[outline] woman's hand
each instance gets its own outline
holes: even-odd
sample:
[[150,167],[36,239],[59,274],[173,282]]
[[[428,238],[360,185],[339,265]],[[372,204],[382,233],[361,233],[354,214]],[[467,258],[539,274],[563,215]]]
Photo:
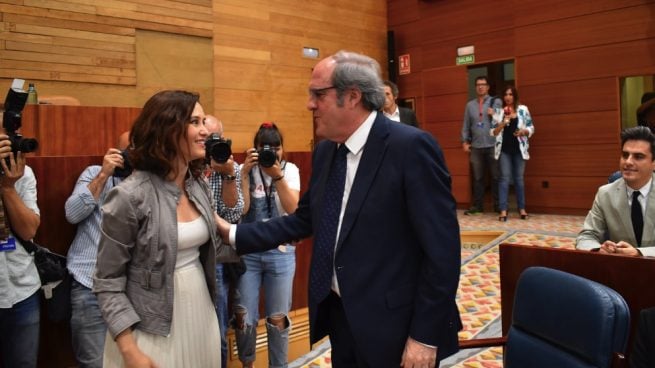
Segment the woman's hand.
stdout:
[[137,348],[138,350],[128,355],[123,355],[124,362],[126,368],[158,368],[159,366],[148,356],[142,352]]
[[159,368],[159,366],[147,355],[142,352],[137,345],[131,330],[129,327],[118,335],[115,341],[123,358],[126,368]]
[[527,129],[518,129],[514,132],[514,136],[527,136],[529,132],[528,131]]

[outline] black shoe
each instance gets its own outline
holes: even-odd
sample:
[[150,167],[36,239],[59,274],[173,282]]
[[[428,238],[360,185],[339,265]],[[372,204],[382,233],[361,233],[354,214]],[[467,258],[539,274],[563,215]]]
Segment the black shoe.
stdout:
[[473,207],[471,207],[471,208],[465,211],[464,212],[465,215],[469,215],[469,216],[482,214],[483,212],[481,209]]
[[[520,217],[522,220],[526,220],[530,217],[529,216],[525,210],[521,210],[519,211]],[[522,212],[524,213],[521,213]]]

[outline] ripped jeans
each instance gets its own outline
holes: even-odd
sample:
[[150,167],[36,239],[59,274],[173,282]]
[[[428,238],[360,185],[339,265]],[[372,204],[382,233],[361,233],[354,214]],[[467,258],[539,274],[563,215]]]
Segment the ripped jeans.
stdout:
[[[288,361],[288,344],[291,322],[288,316],[291,305],[293,280],[295,272],[295,246],[287,245],[284,252],[277,248],[268,251],[246,255],[242,257],[246,265],[246,271],[240,278],[235,292],[233,308],[236,318],[232,321],[235,332],[239,358],[242,363],[254,362],[256,357],[256,331],[259,318],[258,312],[260,287],[262,287],[265,294],[264,306],[267,320],[266,327],[268,342],[269,368],[287,367]],[[280,329],[269,322],[269,318],[281,317],[285,316],[284,328]],[[244,325],[239,326],[239,314],[243,315]]]

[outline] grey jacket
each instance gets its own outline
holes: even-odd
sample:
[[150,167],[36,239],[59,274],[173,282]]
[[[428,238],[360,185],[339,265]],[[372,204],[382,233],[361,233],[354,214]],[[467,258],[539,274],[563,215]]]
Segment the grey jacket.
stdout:
[[[93,290],[97,295],[100,308],[109,330],[114,338],[127,328],[133,327],[153,334],[165,336],[170,332],[173,308],[174,271],[177,253],[177,217],[176,212],[180,191],[175,184],[149,172],[136,171],[123,182],[109,192],[102,208],[103,216]],[[215,297],[215,265],[216,247],[222,247],[222,243],[216,232],[215,213],[211,204],[208,185],[201,179],[189,178],[185,184],[189,198],[196,206],[210,229],[211,240],[200,248],[200,260],[203,266],[208,289],[213,301]]]

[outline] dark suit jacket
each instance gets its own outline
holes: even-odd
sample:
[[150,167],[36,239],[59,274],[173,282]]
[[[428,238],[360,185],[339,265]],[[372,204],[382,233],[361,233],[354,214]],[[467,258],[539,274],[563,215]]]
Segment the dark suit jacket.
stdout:
[[403,107],[399,107],[400,121],[401,122],[418,128],[419,127],[419,123],[416,117],[415,113],[412,109]]
[[651,368],[655,367],[655,308],[649,308],[641,311],[635,340],[630,357],[630,368]]
[[[438,360],[457,352],[457,332],[462,328],[455,300],[460,271],[460,241],[455,202],[451,192],[451,179],[440,148],[430,134],[392,121],[379,112],[366,142],[346,207],[335,255],[335,265],[343,306],[358,348],[370,367],[398,367],[408,335],[420,342],[438,347]],[[264,243],[270,247],[288,240],[304,238],[312,234],[321,214],[323,192],[336,144],[329,141],[322,141],[315,147],[310,185],[294,214],[277,218],[265,223],[239,225],[236,234],[236,245],[239,252],[261,251]],[[311,342],[316,342],[328,333],[326,322],[317,318],[317,306],[310,301]]]

